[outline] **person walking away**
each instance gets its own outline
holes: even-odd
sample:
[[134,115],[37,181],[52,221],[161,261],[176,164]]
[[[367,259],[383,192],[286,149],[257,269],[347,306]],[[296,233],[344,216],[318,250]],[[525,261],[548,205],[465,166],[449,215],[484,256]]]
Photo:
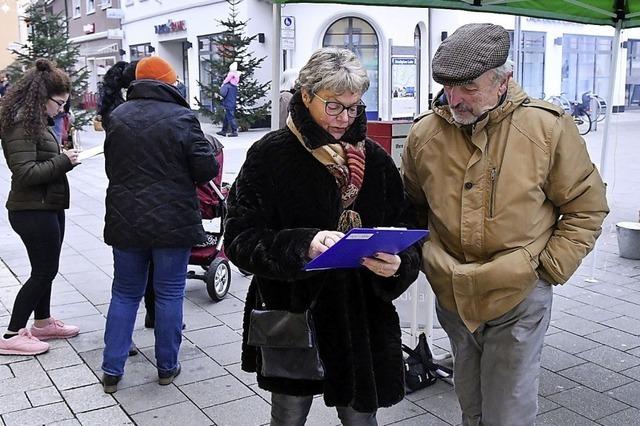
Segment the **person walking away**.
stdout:
[[216,175],[218,169],[213,150],[205,138],[195,115],[174,85],[177,76],[170,64],[161,58],[154,56],[140,59],[135,70],[135,79],[129,87],[127,101],[116,107],[110,115],[105,142],[105,167],[108,179],[104,236],[105,242],[114,249],[114,278],[104,337],[105,343],[102,366],[104,392],[109,393],[117,392],[117,385],[124,373],[124,367],[132,341],[132,334],[138,307],[145,291],[149,264],[153,261],[153,286],[156,293],[155,352],[159,383],[168,386],[180,372],[178,354],[181,338],[183,300],[187,266],[191,247],[206,240],[194,184],[208,181]]
[[405,187],[418,212],[423,225],[428,223],[430,238],[422,247],[424,271],[437,297],[436,310],[440,323],[450,339],[453,353],[455,390],[462,408],[462,425],[533,425],[536,419],[541,350],[551,314],[553,287],[566,282],[595,244],[608,210],[604,185],[571,118],[561,108],[529,96],[512,80],[512,66],[507,61],[510,43],[508,32],[500,26],[489,24],[469,24],[461,27],[439,45],[432,62],[433,79],[445,87],[435,98],[431,110],[417,117],[409,135],[402,162]]
[[281,81],[279,101],[279,128],[284,128],[286,125],[287,118],[289,114],[288,108],[292,97],[295,92],[295,85],[299,72],[297,69],[291,68],[287,68],[283,73]]
[[221,131],[217,132],[218,135],[232,137],[238,137],[238,127],[235,115],[238,91],[238,87],[240,79],[240,74],[237,70],[237,63],[234,62],[230,67],[230,70],[220,88],[220,94],[222,98],[222,105],[224,112],[223,122]]
[[[303,272],[303,266],[331,246],[353,227],[412,226],[398,170],[390,156],[378,145],[366,137],[366,107],[361,98],[370,85],[367,73],[353,52],[345,49],[325,48],[315,52],[300,72],[296,91],[291,101],[287,127],[271,132],[253,144],[230,192],[224,238],[225,253],[235,265],[254,274],[245,302],[241,366],[244,371],[257,373],[257,386],[272,393],[271,425],[304,425],[315,394],[323,394],[325,404],[336,408],[343,425],[376,425],[377,408],[393,406],[404,398],[404,378],[399,319],[392,301],[403,293],[416,278],[420,267],[419,244],[397,254],[377,253],[375,258],[364,258],[362,268]],[[308,380],[264,376],[261,372],[261,349],[247,344],[250,310],[266,308],[300,312],[310,309],[314,320],[317,346],[324,371],[324,379]]]
[[[0,134],[4,156],[11,173],[11,187],[6,205],[11,227],[20,236],[27,250],[31,267],[31,274],[16,296],[7,330],[0,340],[0,355],[36,355],[47,351],[50,345],[42,340],[75,337],[79,332],[79,327],[65,324],[50,315],[50,301],[53,281],[58,271],[61,250],[65,228],[65,209],[69,208],[69,186],[66,174],[79,164],[77,151],[62,149],[52,129],[53,119],[68,101],[71,85],[69,76],[47,59],[38,59],[32,67],[13,85],[0,102]],[[32,312],[34,316],[34,324],[27,330],[27,323]]]

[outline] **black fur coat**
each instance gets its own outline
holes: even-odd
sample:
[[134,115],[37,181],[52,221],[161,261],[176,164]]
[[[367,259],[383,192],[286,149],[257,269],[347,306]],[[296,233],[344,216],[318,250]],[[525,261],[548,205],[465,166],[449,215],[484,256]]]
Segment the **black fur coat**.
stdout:
[[[228,201],[229,208],[225,226],[225,250],[230,260],[239,267],[254,273],[245,304],[242,355],[242,369],[249,372],[258,372],[258,384],[262,388],[273,392],[294,395],[309,395],[323,393],[327,406],[352,406],[356,411],[368,412],[400,402],[404,395],[404,384],[399,319],[392,301],[404,292],[417,277],[420,265],[419,246],[414,246],[400,254],[402,261],[397,278],[383,278],[375,275],[365,268],[316,272],[303,272],[303,265],[309,261],[307,254],[311,240],[319,230],[335,230],[342,210],[339,190],[334,178],[325,167],[307,151],[287,127],[270,133],[254,144],[248,152],[246,160],[232,188]],[[246,344],[249,311],[257,306],[256,289],[258,284],[268,309],[284,309],[302,313],[318,293],[318,299],[313,311],[320,355],[325,367],[325,381],[311,381],[261,377],[259,350]],[[352,209],[359,212],[364,227],[411,225],[399,173],[390,156],[373,141],[367,140],[364,182]],[[302,102],[300,93],[295,93],[290,106],[293,121],[310,149],[337,141],[317,125]],[[343,138],[345,142],[354,143],[365,138],[366,118],[362,115],[349,129]]]

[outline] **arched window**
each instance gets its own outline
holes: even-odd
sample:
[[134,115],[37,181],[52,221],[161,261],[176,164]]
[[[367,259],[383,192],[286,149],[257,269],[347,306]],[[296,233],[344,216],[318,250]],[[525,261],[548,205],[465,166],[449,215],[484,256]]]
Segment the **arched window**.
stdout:
[[379,115],[378,88],[379,51],[378,46],[378,38],[376,33],[372,26],[363,19],[352,17],[347,17],[336,21],[329,27],[324,36],[323,41],[323,47],[336,47],[348,49],[355,53],[366,70],[370,81],[370,86],[368,90],[364,95],[362,99],[367,106],[367,117],[371,120],[377,120]]

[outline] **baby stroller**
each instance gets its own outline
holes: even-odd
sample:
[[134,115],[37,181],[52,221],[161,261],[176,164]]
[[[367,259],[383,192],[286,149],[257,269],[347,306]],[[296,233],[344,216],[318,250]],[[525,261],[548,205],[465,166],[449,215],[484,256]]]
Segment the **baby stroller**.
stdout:
[[229,290],[231,279],[230,265],[222,246],[223,225],[226,214],[226,199],[229,187],[222,183],[223,157],[223,145],[213,136],[206,134],[204,135],[214,148],[215,156],[219,166],[219,171],[217,176],[209,182],[196,187],[198,197],[200,204],[200,211],[203,220],[220,219],[219,231],[206,231],[208,241],[192,248],[189,261],[189,265],[201,266],[205,273],[199,274],[192,270],[188,270],[187,279],[199,279],[205,281],[208,294],[213,301],[223,300]]

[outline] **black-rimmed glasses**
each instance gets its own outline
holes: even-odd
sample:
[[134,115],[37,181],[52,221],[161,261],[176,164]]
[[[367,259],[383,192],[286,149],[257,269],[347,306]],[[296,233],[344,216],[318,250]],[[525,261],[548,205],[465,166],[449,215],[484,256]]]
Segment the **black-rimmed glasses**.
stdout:
[[68,101],[62,101],[55,99],[51,97],[49,99],[55,102],[58,106],[59,107],[63,107],[66,103]]
[[338,102],[332,101],[328,101],[314,93],[315,98],[316,97],[325,104],[325,111],[327,115],[334,116],[338,116],[345,110],[347,110],[347,115],[352,118],[356,118],[364,113],[366,106],[362,101],[350,106],[346,106]]

